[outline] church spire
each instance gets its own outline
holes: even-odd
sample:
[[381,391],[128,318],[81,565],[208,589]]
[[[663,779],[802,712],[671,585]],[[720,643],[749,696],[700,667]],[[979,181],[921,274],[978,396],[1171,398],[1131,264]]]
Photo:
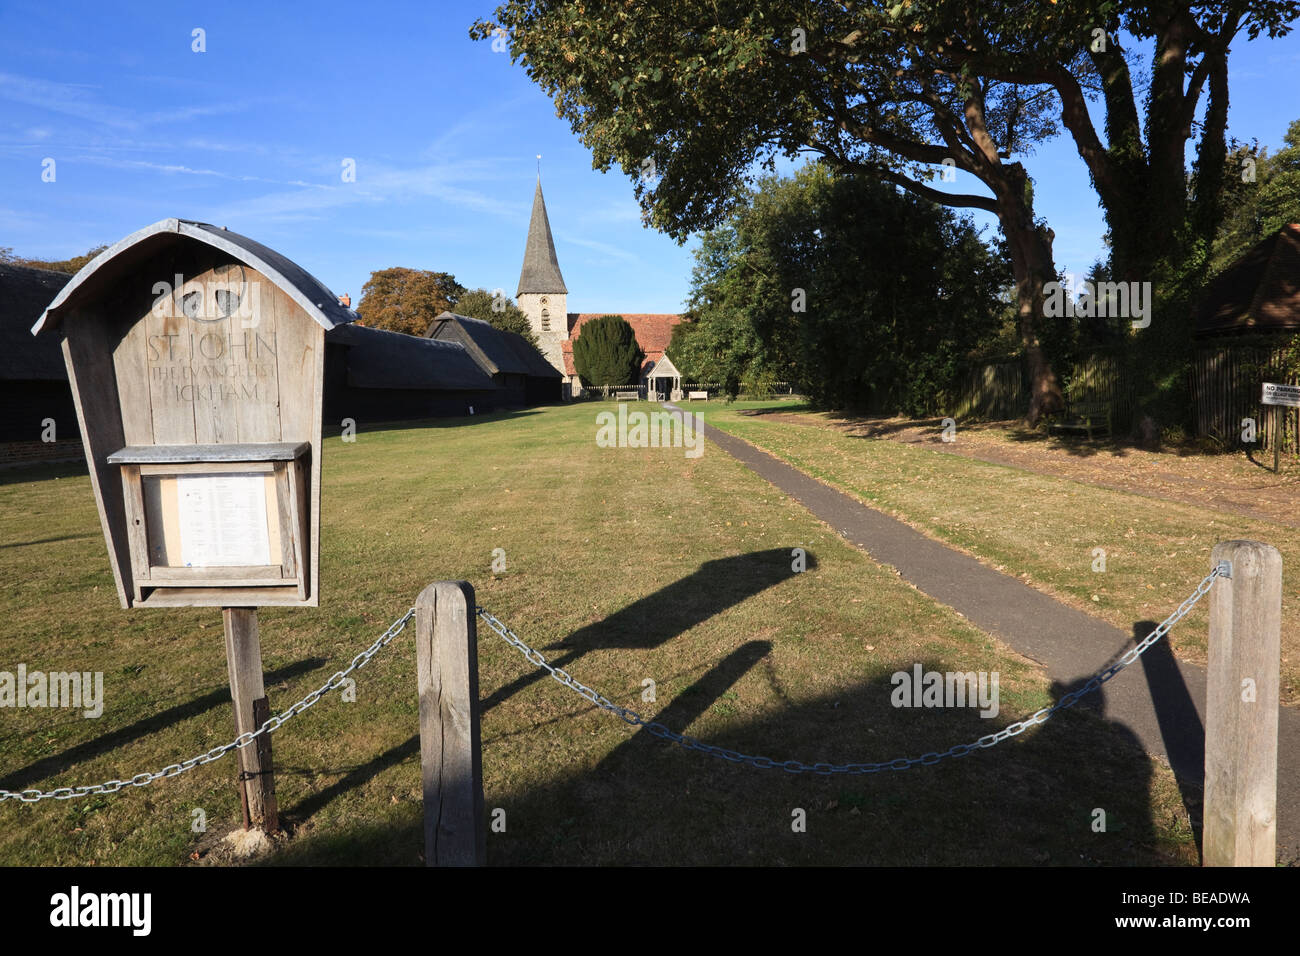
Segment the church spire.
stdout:
[[541,188],[539,175],[535,193],[522,270],[516,295],[531,293],[563,294],[567,292],[558,263]]

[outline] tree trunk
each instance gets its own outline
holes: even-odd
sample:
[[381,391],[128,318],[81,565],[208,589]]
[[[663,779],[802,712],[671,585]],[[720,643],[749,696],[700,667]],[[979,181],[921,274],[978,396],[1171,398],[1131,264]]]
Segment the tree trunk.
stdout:
[[1046,415],[1054,414],[1064,410],[1064,398],[1058,380],[1039,339],[1038,328],[1044,312],[1044,285],[1047,280],[1040,269],[1030,268],[1023,275],[1017,275],[1018,323],[1030,377],[1030,402],[1026,417],[1027,424],[1035,425]]
[[1011,256],[1013,275],[1016,281],[1018,326],[1030,377],[1030,400],[1025,419],[1030,426],[1037,425],[1044,416],[1064,411],[1064,401],[1060,385],[1040,339],[1040,331],[1044,317],[1044,284],[1057,280],[1052,251],[1052,232],[1033,222],[1032,211],[1025,207],[1022,185],[1019,197],[1014,190],[999,196],[999,217]]

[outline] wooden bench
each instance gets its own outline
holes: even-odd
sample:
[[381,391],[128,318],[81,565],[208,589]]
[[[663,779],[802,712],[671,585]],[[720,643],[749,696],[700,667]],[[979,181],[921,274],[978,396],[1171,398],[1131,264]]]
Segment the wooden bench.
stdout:
[[700,400],[707,401],[708,399],[708,392],[703,390],[699,391],[689,391],[687,394],[688,401]]
[[639,391],[619,391],[614,394],[617,401],[624,401],[631,400],[636,401],[640,399]]
[[1091,441],[1095,432],[1103,432],[1108,435],[1112,434],[1112,408],[1109,402],[1095,401],[1069,402],[1068,410],[1061,420],[1051,423],[1050,431],[1064,431],[1085,432]]

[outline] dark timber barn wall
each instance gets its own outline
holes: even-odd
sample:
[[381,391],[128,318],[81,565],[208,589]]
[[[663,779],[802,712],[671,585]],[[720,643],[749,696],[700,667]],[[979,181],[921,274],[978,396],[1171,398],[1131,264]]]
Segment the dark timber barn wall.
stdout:
[[[77,459],[82,455],[80,436],[59,337],[35,338],[30,331],[45,309],[72,276],[63,273],[0,263],[0,410],[0,465],[29,460]],[[54,419],[56,440],[53,444],[42,441],[45,419]]]
[[326,335],[325,397],[323,415],[326,429],[338,429],[343,419],[351,418],[359,425],[442,416],[463,416],[500,407],[503,395],[490,378],[460,345],[355,325],[337,327]]

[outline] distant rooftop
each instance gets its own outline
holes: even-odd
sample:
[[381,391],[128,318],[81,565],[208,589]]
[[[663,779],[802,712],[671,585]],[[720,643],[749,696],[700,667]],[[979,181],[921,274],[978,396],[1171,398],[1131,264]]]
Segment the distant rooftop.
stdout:
[[1208,283],[1196,321],[1197,335],[1300,329],[1300,224],[1290,224],[1259,242]]
[[68,379],[59,339],[55,335],[35,339],[29,330],[72,277],[65,273],[11,264],[0,263],[0,379],[31,381],[56,381]]

